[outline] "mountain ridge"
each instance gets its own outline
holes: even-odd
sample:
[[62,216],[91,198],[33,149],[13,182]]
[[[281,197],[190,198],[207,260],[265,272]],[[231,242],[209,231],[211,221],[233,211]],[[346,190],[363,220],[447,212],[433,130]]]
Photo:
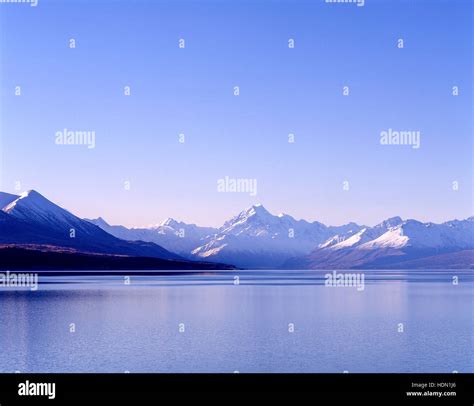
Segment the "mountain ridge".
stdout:
[[[437,255],[442,255],[443,262],[451,254],[463,251],[464,255],[457,255],[456,260],[458,264],[465,260],[465,266],[470,267],[472,263],[468,253],[473,250],[474,216],[461,220],[451,220],[438,224],[430,222],[425,223],[412,219],[404,220],[397,216],[386,219],[372,227],[357,224],[353,222],[339,226],[328,226],[317,221],[298,220],[287,214],[272,215],[262,204],[252,205],[229,219],[220,227],[203,227],[168,218],[152,226],[141,228],[129,228],[119,225],[110,225],[102,216],[95,219],[81,219],[33,190],[17,195],[0,193],[0,202],[4,204],[0,212],[0,244],[51,244],[88,252],[121,255],[135,255],[177,260],[202,261],[231,264],[244,268],[284,268],[337,269],[391,267],[397,263],[422,267],[424,258],[432,265]],[[72,229],[76,236],[70,239],[68,234]]]
[[[131,256],[145,256],[171,260],[184,260],[180,256],[152,243],[141,241],[124,241],[109,234],[99,227],[83,220],[50,201],[33,189],[22,194],[2,208],[0,219],[0,244],[49,244],[78,250],[78,251]],[[5,196],[2,192],[1,197]]]
[[[450,220],[440,224],[419,222],[412,219],[404,220],[398,216],[390,217],[371,227],[357,224],[353,222],[340,226],[327,226],[317,221],[298,220],[287,214],[272,215],[262,204],[255,204],[243,210],[228,220],[219,228],[213,228],[188,244],[180,253],[186,257],[232,263],[245,268],[313,268],[317,269],[326,267],[349,268],[360,266],[370,266],[374,264],[389,265],[389,259],[403,258],[406,263],[424,255],[431,256],[442,253],[446,255],[448,251],[474,248],[472,243],[468,242],[466,237],[473,233],[472,226],[464,231],[464,242],[455,228],[466,228],[466,222],[473,222],[474,216],[464,220]],[[409,239],[399,231],[406,227],[409,235],[412,229],[432,229],[430,233]],[[166,248],[173,250],[173,241],[161,242]],[[440,238],[440,228],[443,229],[444,237]],[[143,229],[152,232],[153,228]],[[433,246],[432,241],[440,243]],[[314,258],[306,258],[312,254]]]

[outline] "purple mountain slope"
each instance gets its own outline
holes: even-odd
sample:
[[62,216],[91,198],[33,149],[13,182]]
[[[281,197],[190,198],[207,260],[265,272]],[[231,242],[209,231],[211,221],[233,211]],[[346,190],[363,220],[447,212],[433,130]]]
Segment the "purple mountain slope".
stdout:
[[88,252],[121,255],[142,256],[181,260],[181,257],[155,244],[141,241],[123,241],[105,232],[101,228],[81,219],[53,203],[34,190],[32,190],[21,195],[2,208],[0,216],[0,244],[27,244],[60,246],[83,252]]

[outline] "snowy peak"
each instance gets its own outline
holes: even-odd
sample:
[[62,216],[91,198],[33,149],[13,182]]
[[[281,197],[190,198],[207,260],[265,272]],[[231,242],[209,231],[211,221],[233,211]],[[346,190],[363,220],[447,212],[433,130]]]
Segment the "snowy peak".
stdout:
[[39,193],[34,190],[30,190],[20,194],[19,196],[6,207],[4,209],[5,211],[10,210],[15,206],[19,204],[33,204],[39,206],[44,206],[48,204],[54,204],[48,200]]
[[[13,244],[17,243],[26,244],[42,244],[50,246],[65,247],[83,252],[141,256],[169,259],[180,259],[181,257],[166,250],[158,245],[143,242],[138,240],[132,243],[116,238],[97,226],[91,221],[82,220],[71,213],[55,204],[34,190],[23,193],[1,210],[0,222],[5,223],[0,231],[0,241]],[[104,219],[98,218],[99,222],[107,224]]]
[[335,235],[320,245],[319,248],[329,248],[335,250],[339,250],[349,248],[354,248],[362,245],[372,240],[376,239],[392,228],[399,227],[404,221],[399,217],[392,217],[380,223],[373,227],[358,227],[357,225],[350,227],[349,231]]
[[272,234],[281,232],[282,223],[284,219],[273,215],[260,204],[256,204],[243,211],[225,223],[219,230],[221,234],[244,235],[251,236]]
[[[89,251],[164,257],[169,258],[173,257],[172,251],[190,259],[204,258],[208,260],[232,264],[246,268],[277,268],[285,265],[288,261],[297,260],[290,266],[330,269],[385,265],[392,260],[409,260],[428,255],[474,249],[474,216],[464,220],[452,220],[441,224],[425,223],[414,220],[403,220],[399,217],[391,217],[372,227],[362,226],[352,223],[340,226],[326,226],[321,223],[298,220],[287,214],[274,215],[260,204],[253,205],[242,211],[228,221],[220,228],[202,227],[168,218],[156,226],[145,228],[128,228],[121,226],[109,225],[101,216],[94,220],[82,220],[50,201],[33,189],[18,196],[0,192],[0,204],[4,203],[0,211],[0,225],[9,232],[4,233],[3,240],[12,243],[14,230],[24,224],[29,227],[15,241],[40,242],[78,248]],[[74,239],[68,235],[71,227],[76,231]]]
[[385,220],[374,227],[379,228],[387,229],[398,226],[403,223],[403,221],[399,216],[395,216]]
[[30,191],[23,192],[6,207],[4,208],[4,212],[5,211],[15,205],[20,201],[27,199],[31,201],[36,200],[41,200],[41,196],[42,197],[39,193],[34,190],[28,190]]
[[402,248],[408,245],[409,241],[409,237],[405,235],[402,227],[399,226],[394,228],[390,228],[387,232],[376,238],[372,240],[360,245],[360,249],[371,249],[398,248]]
[[2,209],[3,211],[19,219],[41,223],[45,223],[49,224],[69,222],[72,220],[78,220],[75,216],[50,201],[34,190],[30,190],[23,193],[15,200]]
[[440,224],[430,223],[423,223],[416,220],[403,220],[397,216],[386,220],[371,228],[367,227],[354,234],[337,235],[331,238],[319,246],[320,249],[325,249],[338,250],[350,248],[357,248],[363,250],[371,250],[392,248],[393,249],[445,249],[456,248],[469,249],[474,247],[473,239],[474,231],[474,223],[468,219],[461,221],[456,220]]
[[[308,255],[292,259],[286,263],[284,267],[302,267],[314,269],[348,269],[352,268],[375,269],[385,269],[393,267],[403,269],[412,267],[429,269],[435,267],[469,268],[473,266],[474,234],[474,222],[469,219],[459,221],[455,220],[440,224],[430,223],[423,223],[416,220],[403,220],[398,217],[394,217],[386,220],[373,227],[366,227],[355,233],[349,233],[333,236]],[[448,257],[459,252],[459,258]],[[445,260],[436,256],[448,255]]]
[[253,205],[243,212],[245,212],[249,215],[248,216],[260,215],[258,216],[266,216],[271,215],[270,213],[262,204],[258,203],[258,204]]
[[[155,231],[161,234],[171,234],[179,236],[181,238],[187,238],[198,239],[213,233],[217,232],[217,229],[210,227],[204,227],[198,226],[194,224],[190,224],[180,221],[178,221],[172,218],[167,218],[158,225],[148,228],[150,230]],[[135,231],[139,228],[134,228]]]
[[234,264],[244,267],[278,267],[289,258],[309,253],[322,242],[334,234],[331,228],[317,222],[310,223],[304,220],[297,220],[288,214],[273,215],[261,205],[253,205],[228,221],[221,227],[215,235],[209,237],[205,243],[193,250],[193,255]]
[[334,250],[338,250],[346,248],[354,248],[363,244],[381,235],[385,230],[377,226],[373,228],[365,227],[356,232],[350,231],[344,234],[334,236],[324,243],[320,245],[320,248],[330,248]]
[[262,204],[253,205],[240,213],[225,224],[238,223],[252,219],[253,220],[260,220],[264,221],[269,219],[273,217],[271,213],[264,208]]
[[158,226],[169,227],[173,228],[180,227],[178,226],[185,224],[180,222],[172,218],[167,218],[161,222]]
[[248,217],[246,218],[254,217],[265,218],[274,217],[263,205],[259,203],[251,206],[242,212],[240,213],[238,217]]
[[217,229],[209,227],[203,227],[178,221],[172,218],[168,218],[156,225],[145,227],[137,227],[129,228],[119,225],[110,225],[100,218],[93,220],[86,220],[99,227],[108,233],[118,238],[128,241],[143,241],[157,244],[184,257],[191,257],[192,250],[205,243],[206,237],[216,233]]
[[79,218],[49,200],[34,190],[30,190],[21,194],[18,198],[5,207],[3,211],[13,218],[26,222],[36,227],[40,227],[58,231],[62,233],[68,233],[72,227],[77,231],[81,231],[85,234],[95,233],[90,223]]
[[398,226],[390,230],[376,242],[375,246],[382,246],[419,248],[445,249],[452,248],[462,248],[466,249],[473,248],[474,225],[472,221],[467,220],[461,221],[448,222],[440,224],[430,223],[423,223],[416,220],[407,220]]

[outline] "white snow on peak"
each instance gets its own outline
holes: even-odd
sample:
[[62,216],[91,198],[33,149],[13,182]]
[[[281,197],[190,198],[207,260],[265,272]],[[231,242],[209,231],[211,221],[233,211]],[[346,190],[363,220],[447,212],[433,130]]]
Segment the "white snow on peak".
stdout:
[[81,220],[77,218],[77,217],[53,203],[34,190],[30,190],[23,193],[15,200],[2,209],[3,211],[14,217],[24,220],[30,221],[56,227],[61,227],[61,224],[67,223],[69,225]]
[[[332,245],[332,249],[336,249],[334,250],[351,247],[358,245],[363,239],[366,239],[371,237],[367,237],[367,228],[364,228],[358,232],[346,238],[342,237],[337,238],[334,245]],[[323,244],[322,247],[327,245],[328,244]]]
[[243,212],[241,212],[246,214],[244,215],[251,216],[256,216],[254,215],[264,216],[271,215],[262,204],[258,203],[258,204],[253,205]]
[[5,207],[4,206],[3,211],[10,213],[17,207],[27,205],[37,208],[42,209],[47,208],[47,204],[44,200],[48,199],[43,198],[39,193],[33,190],[29,190],[20,194],[17,199],[13,201]]
[[[352,254],[358,250],[371,250],[384,249],[408,251],[412,248],[433,249],[474,249],[474,216],[464,220],[452,220],[441,224],[424,223],[414,220],[403,220],[399,217],[392,217],[372,227],[360,226],[354,223],[333,227],[329,227],[315,221],[311,223],[304,220],[298,220],[287,214],[272,215],[262,204],[255,204],[242,211],[218,229],[187,224],[168,217],[157,225],[147,228],[130,228],[109,225],[102,217],[88,221],[119,238],[127,240],[155,242],[169,250],[185,255],[193,255],[236,264],[245,256],[254,255],[258,265],[258,258],[266,257],[270,266],[278,266],[285,259],[309,254],[313,251],[320,256],[322,251],[340,250],[347,249]],[[33,189],[18,196],[0,192],[0,204],[4,203],[1,210],[11,216],[41,225],[63,229],[70,226],[81,227],[82,220],[53,203]],[[344,251],[335,252],[336,256],[344,256]]]
[[403,221],[400,216],[396,216],[387,219],[376,225],[374,228],[383,228],[389,230],[387,229],[398,226],[403,223]]
[[258,257],[267,255],[270,260],[276,263],[284,258],[306,254],[310,252],[320,243],[330,236],[331,230],[322,224],[317,222],[310,223],[304,220],[297,220],[288,214],[273,215],[261,205],[253,205],[240,213],[225,223],[214,236],[210,236],[204,244],[193,250],[193,254],[202,257],[212,256],[218,259],[238,263],[242,252],[249,252]]
[[[164,226],[173,227],[178,226],[181,224],[183,224],[172,218],[169,217],[165,219],[160,223],[159,223],[158,227],[160,226]],[[156,226],[155,227],[156,229]]]
[[391,228],[388,231],[377,238],[364,244],[360,245],[360,249],[393,248],[401,248],[406,246],[409,242],[409,236],[404,235],[402,226]]
[[420,248],[444,249],[453,247],[467,249],[474,247],[473,236],[473,226],[471,221],[453,221],[440,224],[430,223],[424,223],[414,220],[407,220],[397,226],[389,228],[386,232],[376,239],[360,246],[365,249],[390,248],[401,248],[405,247]]
[[328,248],[332,250],[337,250],[357,247],[367,242],[377,238],[389,229],[396,221],[387,221],[381,223],[374,227],[364,227],[354,233],[353,229],[345,233],[336,235],[332,237],[319,246],[319,248]]

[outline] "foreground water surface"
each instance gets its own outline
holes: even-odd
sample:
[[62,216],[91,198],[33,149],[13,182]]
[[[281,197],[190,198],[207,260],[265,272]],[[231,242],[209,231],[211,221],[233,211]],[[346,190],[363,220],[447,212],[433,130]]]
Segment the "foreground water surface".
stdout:
[[0,372],[11,372],[324,372],[474,372],[473,271],[364,271],[364,287],[325,287],[325,271],[252,271],[174,274],[162,276],[132,276],[128,285],[122,276],[41,277],[39,289],[0,287]]

